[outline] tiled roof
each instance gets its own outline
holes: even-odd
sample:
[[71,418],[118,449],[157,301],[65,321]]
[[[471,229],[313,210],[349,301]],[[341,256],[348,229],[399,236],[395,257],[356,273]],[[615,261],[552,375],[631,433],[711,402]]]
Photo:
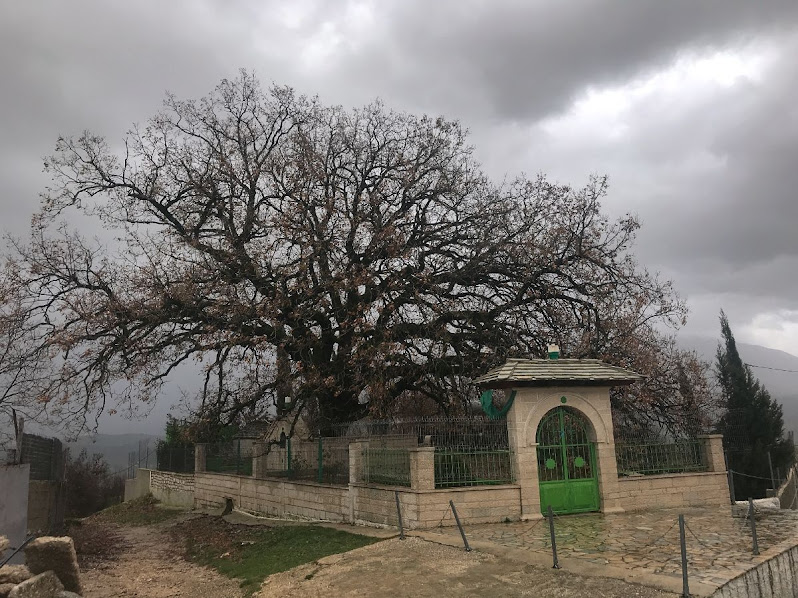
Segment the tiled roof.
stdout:
[[549,386],[562,384],[583,385],[621,385],[631,383],[642,378],[639,374],[627,369],[609,365],[597,359],[509,359],[505,364],[493,369],[475,380],[476,384],[489,388],[498,388],[516,386]]

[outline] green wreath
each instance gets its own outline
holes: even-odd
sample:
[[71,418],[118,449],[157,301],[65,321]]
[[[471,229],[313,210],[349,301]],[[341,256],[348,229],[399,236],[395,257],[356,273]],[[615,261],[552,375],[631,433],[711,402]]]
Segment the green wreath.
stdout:
[[483,411],[488,415],[489,419],[495,420],[503,418],[506,416],[513,404],[516,394],[515,390],[512,391],[509,398],[503,407],[499,410],[493,403],[492,398],[493,390],[488,390],[483,392],[480,398],[480,401]]

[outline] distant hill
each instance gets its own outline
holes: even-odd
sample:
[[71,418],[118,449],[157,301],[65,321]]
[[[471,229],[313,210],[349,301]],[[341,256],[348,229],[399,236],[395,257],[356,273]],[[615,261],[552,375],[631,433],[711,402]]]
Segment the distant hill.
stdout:
[[[785,372],[755,367],[751,370],[773,397],[782,404],[785,422],[785,428],[789,430],[798,431],[798,373]],[[738,350],[744,362],[754,365],[785,370],[798,370],[798,357],[789,353],[760,346],[737,342]],[[714,339],[702,337],[684,336],[679,338],[679,344],[686,349],[693,349],[704,359],[714,365],[718,339]]]
[[[150,467],[155,465],[155,447],[159,436],[143,434],[125,434],[113,435],[99,434],[95,436],[80,438],[74,442],[67,443],[66,447],[70,449],[70,453],[75,457],[84,447],[88,454],[101,454],[108,463],[112,471],[122,470],[128,466],[129,453],[136,452],[138,462],[139,450],[142,460],[146,458],[148,446],[150,457]],[[146,464],[142,461],[142,467]]]

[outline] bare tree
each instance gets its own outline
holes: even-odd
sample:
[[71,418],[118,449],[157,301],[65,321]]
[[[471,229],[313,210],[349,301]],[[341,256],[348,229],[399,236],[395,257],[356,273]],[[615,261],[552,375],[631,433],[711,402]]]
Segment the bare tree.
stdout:
[[[542,355],[548,342],[556,340],[570,357],[595,356],[634,366],[636,345],[660,342],[653,325],[680,325],[686,309],[668,283],[640,268],[629,251],[639,222],[631,216],[612,221],[600,211],[607,180],[594,177],[583,190],[554,184],[541,177],[496,186],[484,175],[458,122],[387,111],[379,102],[358,110],[328,107],[279,86],[263,91],[253,76],[243,73],[200,101],[166,100],[164,112],[129,133],[120,152],[93,134],[61,139],[45,167],[52,176],[30,243],[18,248],[23,263],[18,282],[31,293],[26,306],[49,350],[57,352],[59,373],[46,391],[88,409],[101,409],[113,389],[124,400],[153,400],[167,376],[184,361],[199,361],[206,377],[197,412],[217,422],[264,415],[275,402],[281,408],[312,405],[322,420],[340,421],[386,410],[401,397],[414,396],[435,402],[443,412],[459,411],[472,392],[469,379],[511,356]],[[120,240],[112,250],[88,240],[62,224],[60,215],[75,209],[97,220]]]

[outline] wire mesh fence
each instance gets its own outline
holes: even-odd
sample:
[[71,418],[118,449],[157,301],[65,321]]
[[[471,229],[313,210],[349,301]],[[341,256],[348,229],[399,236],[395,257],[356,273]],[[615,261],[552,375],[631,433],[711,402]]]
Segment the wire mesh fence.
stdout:
[[366,483],[397,486],[410,486],[410,449],[422,446],[434,446],[435,487],[446,488],[512,483],[514,479],[506,422],[479,417],[446,418],[435,417],[400,420],[363,421],[324,427],[323,434],[307,439],[287,437],[277,440],[244,443],[239,441],[206,445],[206,471],[250,475],[261,478],[276,477],[330,484],[349,484],[349,444],[357,441],[364,442],[359,478]]
[[510,484],[514,482],[511,460],[511,454],[509,450],[501,450],[453,451],[436,448],[435,457],[435,488],[446,488],[488,485]]
[[[195,468],[195,451],[193,445],[181,446],[171,446],[161,441],[156,448],[156,466],[159,471],[164,471],[178,473],[193,473]],[[148,457],[147,462],[150,462]]]
[[410,454],[408,448],[392,448],[383,446],[374,448],[368,447],[363,450],[360,475],[364,483],[384,485],[409,487],[411,483],[411,477]]
[[277,444],[273,443],[254,444],[253,455],[256,464],[254,470],[256,477],[283,477],[294,480],[304,480],[327,484],[344,485],[349,484],[349,442],[345,439],[334,437],[319,437],[315,439],[305,440],[294,438],[287,438],[284,443]]
[[361,421],[333,427],[333,433],[343,438],[368,441],[368,451],[364,452],[362,476],[365,482],[393,485],[409,485],[410,459],[407,449],[420,446],[433,446],[435,450],[435,484],[437,488],[446,488],[513,483],[514,479],[506,420],[493,420],[483,417],[429,417],[398,420],[381,420]]
[[247,476],[251,476],[253,471],[252,448],[252,442],[234,440],[225,442],[211,443],[205,445],[205,455],[206,459],[205,468],[207,472],[224,473]]
[[683,439],[672,442],[658,441],[626,442],[616,443],[616,456],[618,475],[622,476],[667,474],[697,472],[708,471],[708,465],[705,452],[704,441],[697,439]]

